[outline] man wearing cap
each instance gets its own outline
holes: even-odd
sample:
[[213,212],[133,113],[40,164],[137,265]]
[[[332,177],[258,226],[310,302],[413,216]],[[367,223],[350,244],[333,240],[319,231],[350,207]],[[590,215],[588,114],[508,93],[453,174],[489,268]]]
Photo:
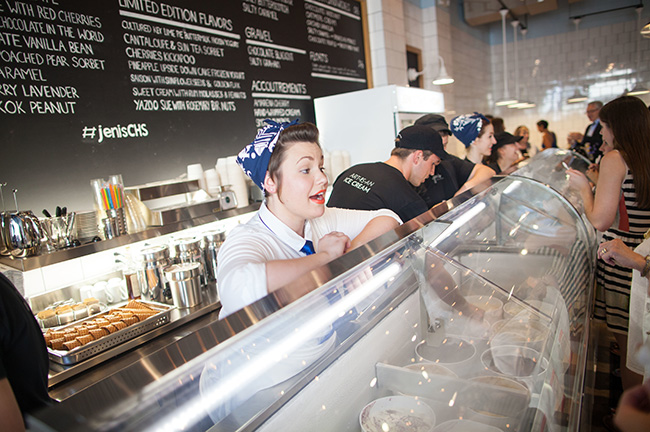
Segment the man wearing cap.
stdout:
[[355,165],[342,173],[335,181],[332,193],[327,205],[331,207],[364,210],[374,210],[384,208],[392,210],[405,222],[427,211],[429,207],[413,188],[418,186],[429,176],[435,172],[436,165],[449,156],[444,149],[440,135],[428,126],[414,125],[401,130],[395,140],[395,146],[388,161]]
[[495,134],[496,143],[492,147],[491,154],[489,155],[484,163],[495,171],[497,175],[506,175],[511,173],[517,169],[517,165],[514,164],[519,158],[518,148],[516,144],[524,137],[520,136],[514,136],[507,132],[503,131]]
[[[495,174],[492,169],[482,164],[475,164],[467,159],[463,159],[451,154],[435,168],[435,174],[429,177],[425,181],[417,190],[418,194],[424,199],[429,208],[435,205],[465,191],[490,178]],[[438,114],[427,114],[416,120],[415,125],[428,126],[440,134],[445,150],[447,145],[451,131],[444,117]]]

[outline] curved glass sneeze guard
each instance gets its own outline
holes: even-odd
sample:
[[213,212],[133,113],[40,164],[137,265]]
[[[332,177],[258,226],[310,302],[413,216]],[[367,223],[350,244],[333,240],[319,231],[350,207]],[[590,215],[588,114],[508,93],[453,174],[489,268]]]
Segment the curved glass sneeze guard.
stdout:
[[390,304],[401,300],[417,290],[417,281],[410,256],[417,248],[418,240],[414,236],[404,239],[373,259],[365,262],[356,269],[333,280],[313,293],[292,303],[250,328],[229,339],[214,349],[160,379],[157,383],[144,389],[135,400],[128,400],[87,421],[86,426],[94,430],[235,430],[254,427],[264,419],[256,420],[260,415],[286,400],[327,366],[326,360],[337,357],[362,335],[360,329],[373,325],[390,311]]
[[[84,430],[154,431],[161,430],[224,431],[243,430],[278,431],[350,431],[421,430],[448,430],[457,423],[459,430],[565,431],[577,429],[585,368],[588,320],[595,239],[574,206],[559,193],[567,179],[558,177],[552,189],[536,179],[511,175],[336,278],[159,379],[133,397],[93,417],[81,420]],[[557,165],[566,155],[549,153],[540,163]],[[223,320],[198,331],[214,332]]]
[[[454,329],[448,328],[453,334],[487,339],[487,346],[481,357],[481,365],[486,371],[497,372],[521,382],[523,370],[504,371],[516,365],[524,367],[529,358],[535,362],[525,379],[532,396],[527,421],[537,424],[545,424],[551,430],[572,429],[578,424],[586,354],[586,336],[594,265],[591,252],[594,246],[593,235],[573,206],[555,191],[531,179],[510,176],[503,179],[484,193],[445,215],[442,220],[452,223],[444,233],[426,241],[429,264],[426,279],[432,287],[440,286],[440,279],[445,290],[430,290],[424,299],[431,322],[433,310],[439,311],[441,305],[453,305],[453,318],[443,319]],[[500,365],[496,357],[504,354],[516,363]],[[482,344],[467,340],[477,347]]]

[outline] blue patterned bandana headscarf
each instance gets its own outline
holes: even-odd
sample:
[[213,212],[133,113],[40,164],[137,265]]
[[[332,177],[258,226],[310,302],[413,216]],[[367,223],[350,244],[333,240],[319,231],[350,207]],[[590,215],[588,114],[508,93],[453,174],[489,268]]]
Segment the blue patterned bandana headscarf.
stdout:
[[463,143],[467,149],[471,144],[480,134],[483,124],[482,120],[485,120],[488,124],[490,123],[488,119],[480,113],[474,112],[474,114],[470,114],[460,115],[452,119],[450,127],[453,135]]
[[259,131],[254,141],[245,147],[238,155],[236,159],[237,164],[241,167],[245,174],[262,190],[264,190],[264,181],[271,155],[274,149],[281,131],[289,127],[298,123],[298,118],[292,122],[277,123],[271,120],[267,119],[263,121],[269,124]]

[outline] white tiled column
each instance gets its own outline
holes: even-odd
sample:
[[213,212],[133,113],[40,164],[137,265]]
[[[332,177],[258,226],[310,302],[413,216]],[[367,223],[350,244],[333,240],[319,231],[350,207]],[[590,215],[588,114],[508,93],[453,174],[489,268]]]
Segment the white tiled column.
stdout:
[[370,48],[374,86],[383,86],[391,84],[407,85],[406,66],[406,41],[402,0],[368,0],[367,5]]

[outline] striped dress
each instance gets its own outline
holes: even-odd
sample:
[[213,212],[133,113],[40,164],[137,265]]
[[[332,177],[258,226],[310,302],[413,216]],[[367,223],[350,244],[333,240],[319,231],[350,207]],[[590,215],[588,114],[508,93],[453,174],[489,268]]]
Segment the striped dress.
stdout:
[[[595,303],[594,318],[606,321],[608,328],[615,333],[627,334],[628,330],[630,290],[633,270],[615,265],[611,266],[599,259],[597,263]],[[628,170],[622,188],[622,194],[623,200],[619,204],[619,220],[603,234],[602,243],[617,238],[621,239],[629,247],[633,249],[643,241],[645,232],[650,228],[650,210],[639,209],[636,202],[636,194],[631,172]]]

